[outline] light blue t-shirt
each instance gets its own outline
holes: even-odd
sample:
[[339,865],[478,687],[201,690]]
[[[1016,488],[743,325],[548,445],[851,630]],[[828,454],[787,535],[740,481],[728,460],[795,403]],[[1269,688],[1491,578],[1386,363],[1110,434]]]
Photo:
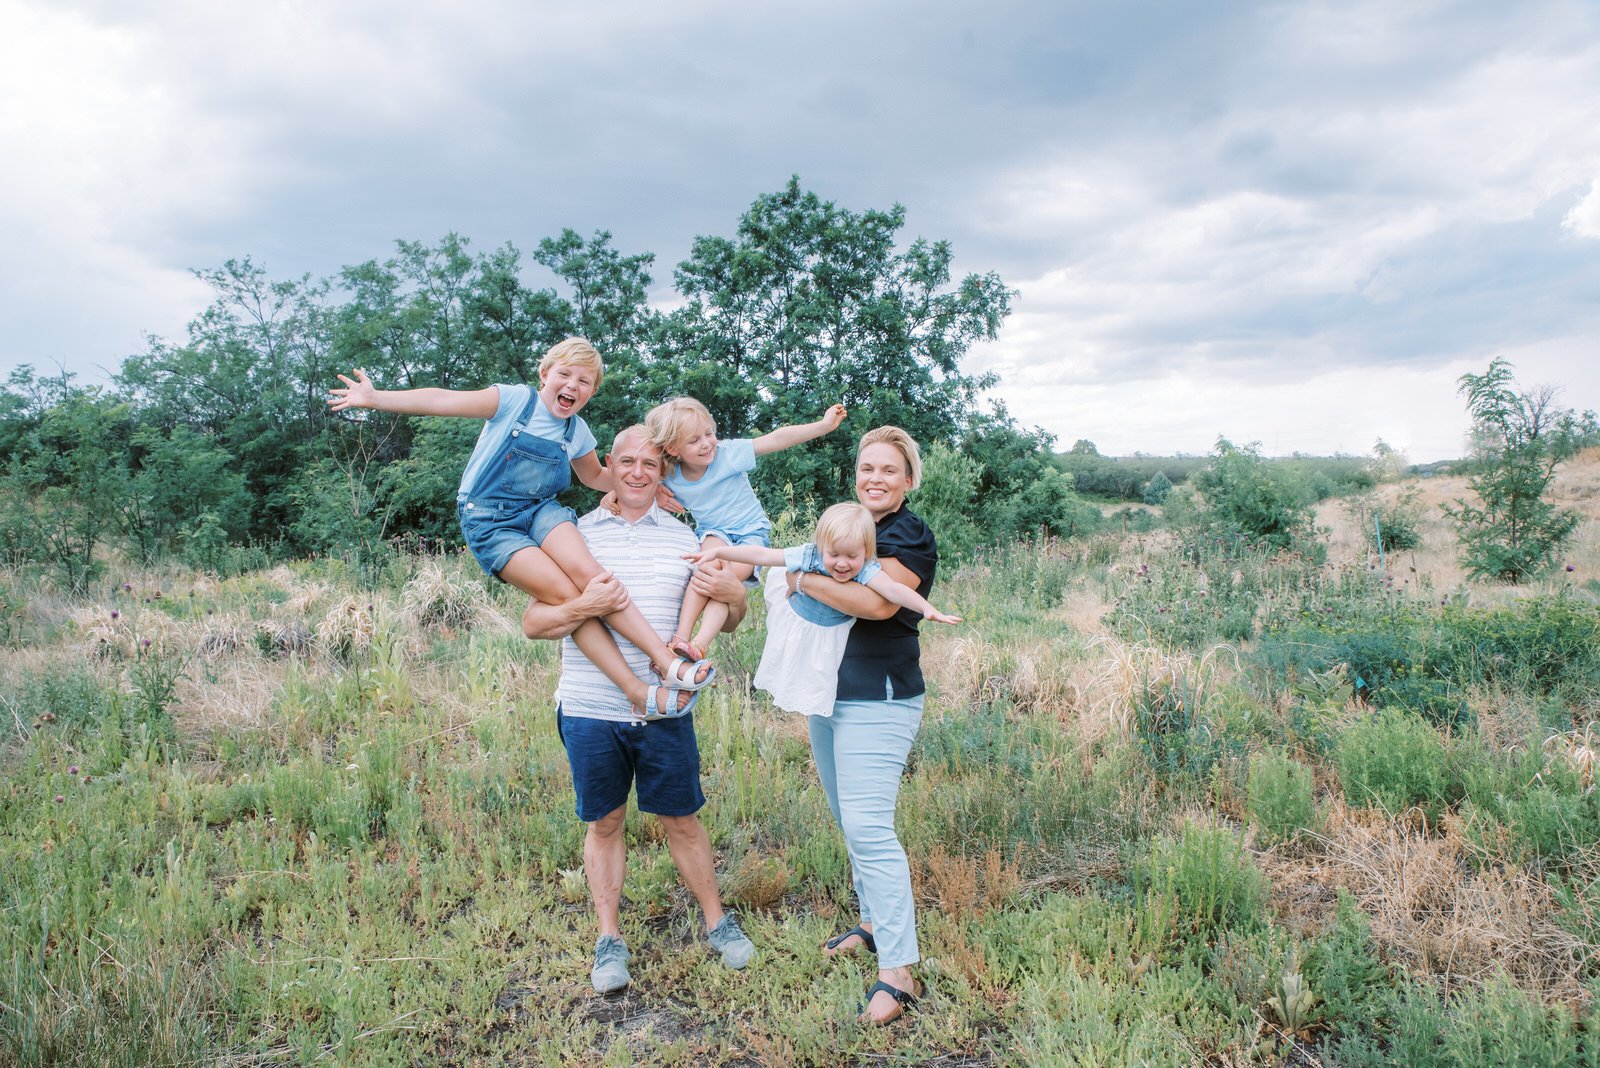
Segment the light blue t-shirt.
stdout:
[[[820,626],[834,626],[850,621],[853,617],[798,591],[789,598],[789,605],[800,618]],[[821,552],[814,543],[784,548],[785,570],[789,572],[806,572],[830,577]],[[865,585],[881,572],[881,566],[875,558],[865,561],[861,571],[851,580]]]
[[680,467],[664,480],[666,485],[695,518],[697,537],[717,532],[732,544],[742,537],[767,534],[771,525],[746,474],[755,466],[756,458],[753,440],[738,439],[719,442],[715,456],[705,472],[698,480],[690,481],[684,478]]
[[[529,386],[520,384],[498,384],[499,404],[496,414],[484,424],[462,477],[458,490],[458,502],[469,499],[476,488],[475,484],[492,457],[504,444],[514,429],[519,429],[518,421],[530,398],[534,397],[534,409],[527,423],[520,426],[521,431],[560,444],[566,439],[566,420],[555,417]],[[566,446],[569,462],[595,450],[596,439],[581,416],[572,416],[576,421],[571,442]]]

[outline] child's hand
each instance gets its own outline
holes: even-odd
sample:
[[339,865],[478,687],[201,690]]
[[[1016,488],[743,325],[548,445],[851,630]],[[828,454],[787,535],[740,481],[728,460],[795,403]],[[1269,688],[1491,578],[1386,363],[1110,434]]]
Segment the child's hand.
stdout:
[[339,380],[345,384],[345,388],[332,388],[328,391],[330,396],[327,402],[333,412],[353,408],[368,408],[376,406],[375,388],[363,369],[358,368],[353,371],[355,381],[342,374],[338,375]]
[[840,402],[828,407],[821,420],[826,428],[826,432],[830,432],[841,425],[848,413],[846,406]]
[[931,621],[953,625],[963,623],[963,617],[948,614],[940,611],[930,606],[929,610],[924,614],[924,618]]
[[682,558],[697,566],[703,565],[722,558],[722,546],[709,546],[695,553],[684,554]]
[[620,515],[620,505],[614,492],[607,492],[601,499],[599,503],[599,507],[604,509],[615,515]]
[[687,513],[687,509],[681,504],[670,489],[663,482],[658,484],[655,500],[658,507],[671,513],[681,515]]

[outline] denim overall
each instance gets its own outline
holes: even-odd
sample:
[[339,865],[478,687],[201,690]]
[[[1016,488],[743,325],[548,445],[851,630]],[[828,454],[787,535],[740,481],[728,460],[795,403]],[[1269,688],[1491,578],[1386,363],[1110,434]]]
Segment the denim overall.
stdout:
[[527,546],[538,546],[551,531],[562,522],[575,522],[576,514],[554,499],[571,484],[571,467],[567,449],[575,435],[576,417],[568,417],[562,443],[552,441],[526,431],[526,424],[535,409],[539,397],[535,392],[518,419],[513,424],[506,440],[481,473],[469,497],[458,504],[458,514],[467,546],[484,569],[495,577],[514,553]]

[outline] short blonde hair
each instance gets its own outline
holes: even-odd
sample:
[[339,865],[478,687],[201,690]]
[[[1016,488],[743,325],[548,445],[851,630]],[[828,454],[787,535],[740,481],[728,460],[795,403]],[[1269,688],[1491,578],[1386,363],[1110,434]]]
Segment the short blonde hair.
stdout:
[[895,426],[882,426],[867,432],[860,440],[857,451],[857,464],[859,464],[861,452],[871,445],[881,443],[891,445],[900,451],[905,460],[908,483],[908,490],[916,490],[920,484],[922,469],[919,447],[914,439],[904,430]]
[[691,397],[674,397],[651,409],[646,415],[645,424],[652,443],[662,451],[663,455],[675,460],[677,456],[676,447],[689,437],[702,421],[710,427],[712,434],[716,434],[716,424],[709,411],[703,403]]
[[863,547],[866,559],[876,559],[876,526],[871,514],[865,506],[855,502],[845,502],[831,506],[823,512],[816,525],[812,541],[821,551],[834,551],[859,545]]
[[563,366],[572,366],[592,369],[595,374],[595,387],[599,388],[604,376],[604,364],[599,354],[589,341],[580,337],[569,337],[551,347],[546,353],[539,364],[538,373],[542,381],[551,368]]

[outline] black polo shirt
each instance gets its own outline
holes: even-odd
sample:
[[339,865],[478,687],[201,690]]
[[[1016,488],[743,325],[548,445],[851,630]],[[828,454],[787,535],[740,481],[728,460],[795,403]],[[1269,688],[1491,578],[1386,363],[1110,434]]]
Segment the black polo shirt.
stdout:
[[[921,670],[918,628],[923,616],[913,609],[903,609],[885,620],[858,619],[852,627],[839,669],[837,699],[843,701],[899,699],[924,694],[925,686]],[[937,544],[929,526],[903,506],[876,523],[877,558],[895,560],[921,579],[915,589],[925,597],[930,597],[938,562]]]

